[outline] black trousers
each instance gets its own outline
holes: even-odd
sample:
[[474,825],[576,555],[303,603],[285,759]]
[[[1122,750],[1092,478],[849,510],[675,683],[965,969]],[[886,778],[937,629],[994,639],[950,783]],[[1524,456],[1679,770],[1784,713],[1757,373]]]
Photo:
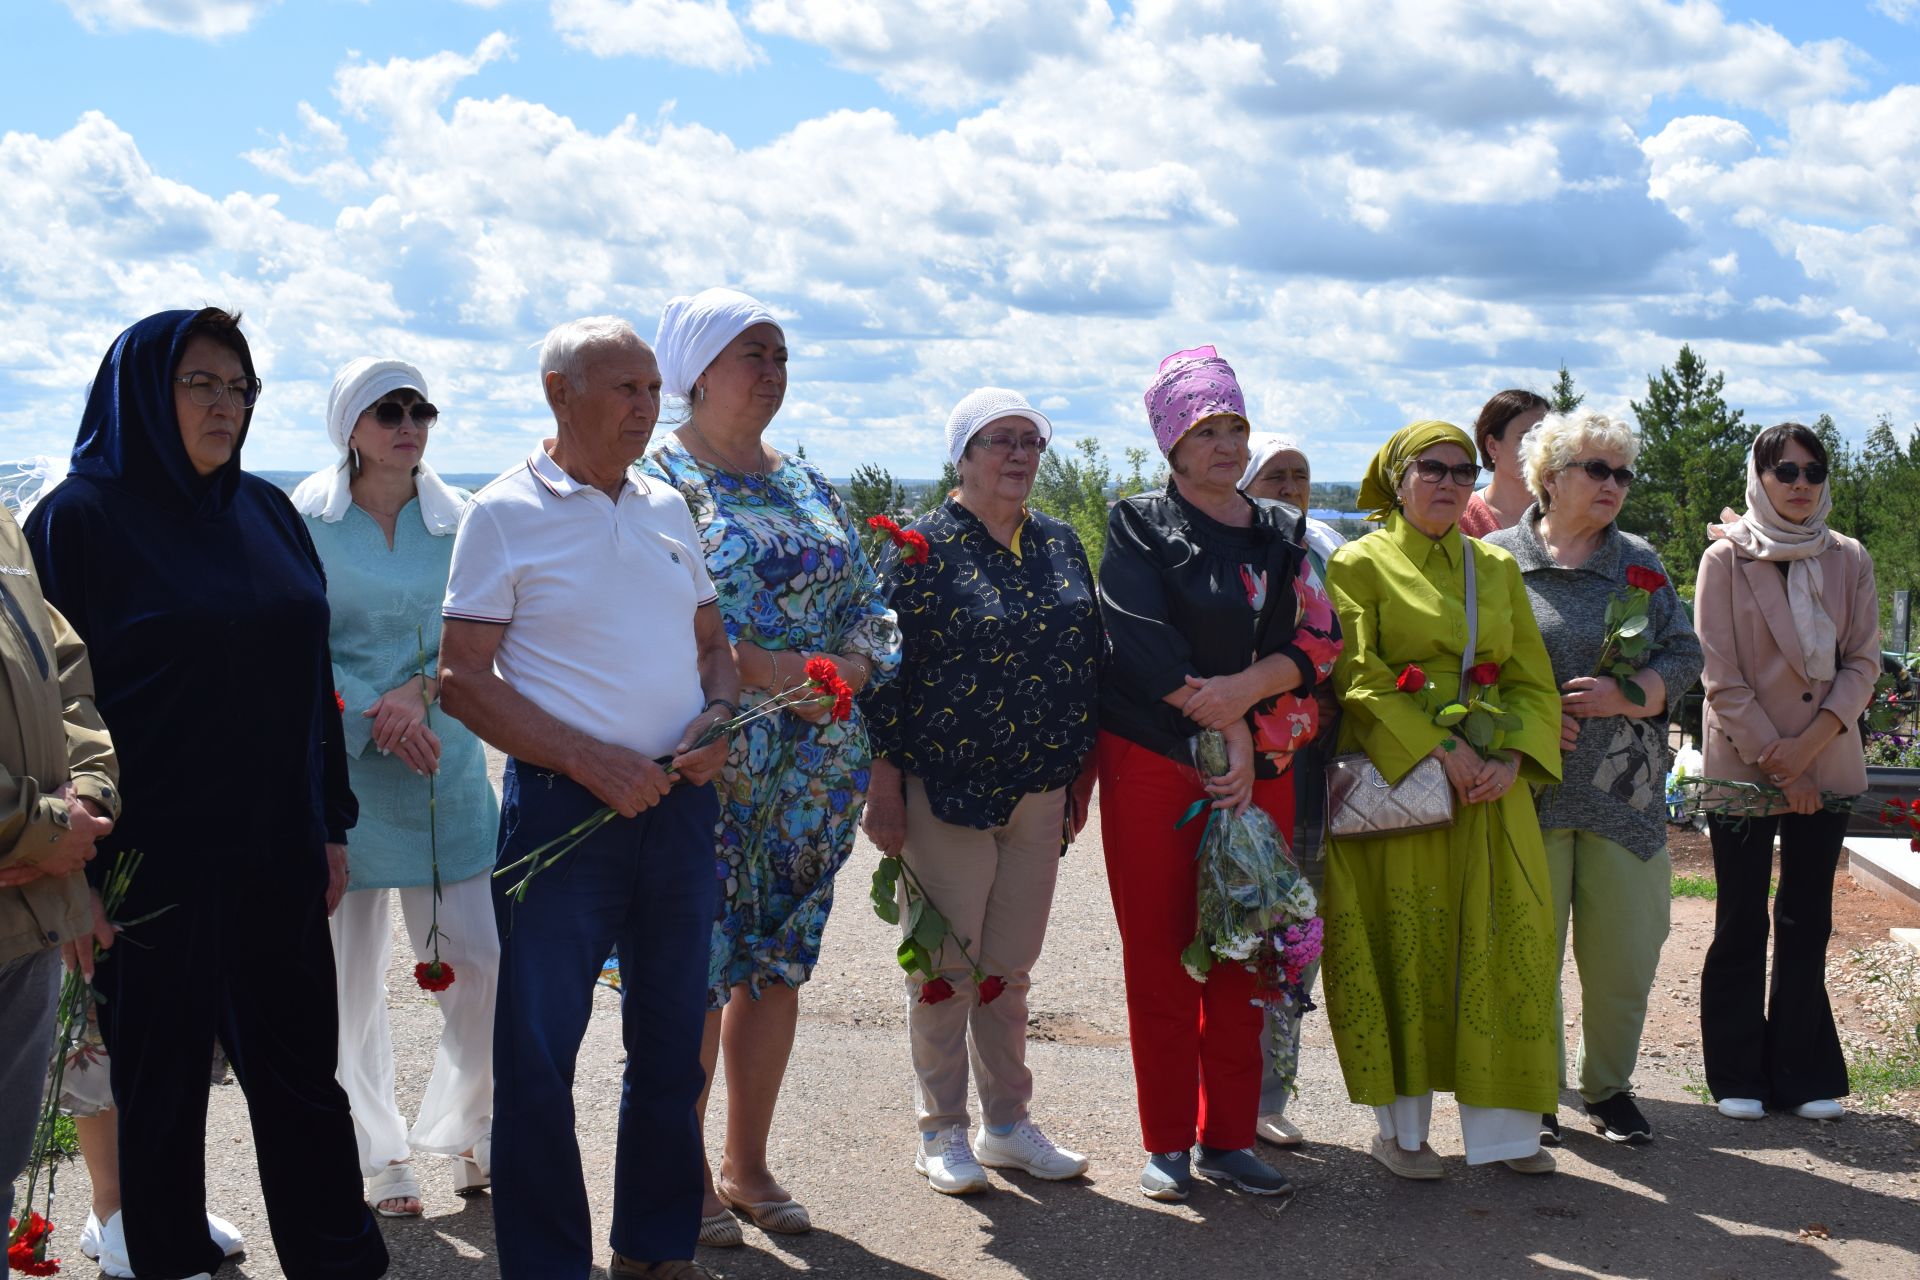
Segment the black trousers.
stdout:
[[223,1255],[207,1233],[205,1171],[208,1068],[217,1035],[246,1097],[265,1203],[280,1264],[290,1280],[370,1280],[387,1272],[388,1255],[363,1192],[347,1098],[335,1079],[338,1019],[333,955],[324,906],[325,863],[319,849],[149,848],[119,918],[131,919],[166,908],[161,915],[130,927],[98,968],[101,1030],[110,1054],[112,1087],[118,1112],[123,1218],[130,1262],[140,1280],[170,1280],[219,1269]]
[[[1718,893],[1714,934],[1701,979],[1702,1040],[1708,1084],[1716,1098],[1754,1098],[1776,1108],[1790,1108],[1813,1100],[1843,1097],[1849,1092],[1847,1070],[1825,985],[1826,952],[1832,929],[1832,891],[1847,815],[1824,811],[1809,815],[1788,814],[1736,822],[1709,818]],[[1772,845],[1777,831],[1780,841],[1778,888],[1772,909],[1773,965],[1768,982],[1768,889],[1773,870]]]

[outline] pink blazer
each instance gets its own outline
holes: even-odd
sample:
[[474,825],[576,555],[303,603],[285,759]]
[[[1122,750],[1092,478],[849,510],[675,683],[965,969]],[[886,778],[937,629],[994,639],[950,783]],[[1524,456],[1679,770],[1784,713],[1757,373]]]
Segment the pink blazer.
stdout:
[[1867,790],[1864,755],[1858,724],[1880,672],[1879,609],[1872,560],[1858,541],[1836,533],[1833,544],[1819,557],[1824,573],[1824,603],[1836,622],[1836,673],[1831,681],[1813,681],[1807,676],[1779,563],[1751,559],[1730,541],[1715,541],[1702,557],[1695,590],[1695,626],[1704,654],[1704,753],[1706,776],[1753,782],[1765,781],[1753,763],[1774,740],[1804,731],[1823,708],[1832,712],[1846,728],[1816,757],[1815,770],[1821,790],[1853,795]]

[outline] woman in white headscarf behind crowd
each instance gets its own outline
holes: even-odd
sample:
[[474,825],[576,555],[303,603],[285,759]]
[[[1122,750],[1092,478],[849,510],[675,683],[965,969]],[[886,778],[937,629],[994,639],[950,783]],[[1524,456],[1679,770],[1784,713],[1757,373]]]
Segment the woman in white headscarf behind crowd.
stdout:
[[[385,1217],[420,1215],[423,1190],[409,1159],[415,1151],[453,1156],[453,1190],[465,1195],[486,1188],[493,1082],[491,1041],[499,949],[488,875],[494,861],[497,809],[480,742],[460,721],[429,711],[436,699],[440,618],[455,532],[469,495],[444,483],[422,459],[438,415],[419,369],[402,361],[360,358],[339,370],[328,402],[328,431],[339,460],[304,479],[292,494],[326,570],[334,685],[341,701],[351,784],[360,807],[350,836],[348,890],[332,920],[340,1020],[338,1079],[348,1094],[369,1202]],[[392,950],[390,892],[397,890],[423,987],[436,993],[445,1022],[432,1076],[410,1133],[395,1104],[395,1067],[384,983]]]
[[[1323,587],[1328,557],[1347,540],[1331,526],[1307,515],[1312,471],[1303,449],[1294,436],[1258,431],[1248,437],[1249,460],[1238,487],[1251,498],[1280,501],[1300,512],[1303,521],[1301,536],[1315,575]],[[1295,799],[1293,852],[1317,896],[1324,882],[1323,840],[1325,816],[1325,765],[1337,726],[1338,708],[1326,686],[1318,686],[1321,731],[1313,743],[1297,752],[1293,764]],[[1256,1133],[1264,1140],[1283,1147],[1300,1145],[1304,1135],[1284,1114],[1297,1080],[1293,1071],[1274,1070],[1275,1040],[1288,1041],[1292,1051],[1279,1059],[1297,1066],[1302,1017],[1285,1015],[1268,1008],[1262,1044],[1265,1061]],[[1310,993],[1320,966],[1316,959],[1304,974],[1304,984]]]
[[[804,683],[807,659],[827,655],[854,691],[891,676],[900,662],[900,634],[850,516],[829,481],[812,465],[766,444],[764,433],[785,400],[788,346],[781,325],[760,302],[733,290],[711,289],[668,303],[654,344],[666,394],[686,403],[684,424],[646,456],[645,472],[676,487],[691,510],[738,663],[746,704]],[[754,721],[733,738],[719,788],[716,862],[722,890],[710,961],[709,1015],[702,1059],[710,1082],[724,1040],[729,1106],[723,1158],[703,1208],[702,1245],[742,1244],[741,1228],[729,1209],[767,1231],[796,1235],[810,1229],[809,1215],[767,1167],[767,1139],[797,1023],[797,993],[817,961],[836,872],[849,855],[869,780],[871,755],[861,711],[836,723],[820,705],[805,702]]]

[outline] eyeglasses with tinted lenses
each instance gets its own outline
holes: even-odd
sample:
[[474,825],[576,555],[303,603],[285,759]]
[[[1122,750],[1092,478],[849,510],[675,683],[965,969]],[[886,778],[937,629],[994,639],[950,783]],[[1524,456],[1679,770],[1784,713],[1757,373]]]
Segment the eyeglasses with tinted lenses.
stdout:
[[363,412],[372,414],[380,425],[389,429],[397,429],[410,410],[414,424],[423,429],[432,427],[438,416],[437,406],[425,401],[416,401],[408,407],[393,401],[386,401],[371,406]]
[[1046,450],[1048,442],[1046,437],[1037,434],[1016,436],[1007,434],[997,433],[978,437],[979,444],[990,452],[1002,455],[1010,454],[1016,444],[1029,453],[1040,454]]
[[1596,483],[1603,483],[1610,478],[1623,488],[1630,486],[1635,481],[1635,473],[1630,469],[1612,467],[1602,459],[1595,458],[1570,465],[1580,468]]
[[1457,486],[1471,487],[1480,474],[1480,467],[1472,462],[1449,465],[1434,459],[1417,459],[1414,464],[1419,479],[1427,483],[1437,485],[1443,480],[1450,477]]
[[173,378],[174,383],[186,386],[190,400],[196,405],[210,407],[219,402],[223,395],[231,397],[232,402],[240,409],[249,408],[257,402],[262,386],[260,379],[251,377],[226,384],[210,373],[191,372]]
[[1810,463],[1803,466],[1793,462],[1783,462],[1771,468],[1771,474],[1779,483],[1790,486],[1798,482],[1804,472],[1805,478],[1810,485],[1818,485],[1824,483],[1828,477],[1829,469],[1827,465],[1819,463]]

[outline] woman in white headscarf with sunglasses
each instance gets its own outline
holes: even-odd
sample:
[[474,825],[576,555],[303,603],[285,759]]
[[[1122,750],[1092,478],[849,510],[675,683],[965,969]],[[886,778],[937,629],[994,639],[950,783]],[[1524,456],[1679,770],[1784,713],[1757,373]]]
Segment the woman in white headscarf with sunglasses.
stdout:
[[[454,1156],[453,1189],[463,1196],[486,1188],[493,1083],[491,1041],[499,949],[488,875],[494,861],[497,807],[479,740],[456,719],[430,711],[436,699],[440,617],[456,528],[470,495],[443,482],[423,459],[437,414],[419,369],[400,360],[359,358],[340,369],[329,397],[327,426],[338,460],[305,478],[292,495],[326,571],[334,681],[342,706],[351,784],[361,810],[349,847],[349,888],[332,920],[340,1019],[338,1078],[348,1095],[370,1204],[385,1217],[420,1215],[423,1189],[410,1161],[413,1151]],[[411,1132],[398,1111],[385,982],[392,949],[391,893],[397,890],[416,961],[416,980],[438,1000],[445,1021],[432,1075]]]
[[[698,531],[749,704],[804,683],[807,660],[827,656],[854,692],[894,674],[900,662],[900,633],[850,514],[826,477],[811,464],[768,445],[764,434],[785,400],[788,350],[783,327],[763,304],[733,289],[710,289],[668,302],[654,344],[665,392],[687,405],[679,430],[649,452],[642,466],[684,496]],[[836,722],[819,703],[804,700],[776,715],[755,719],[733,738],[721,777],[715,865],[723,890],[713,941],[703,1065],[710,1083],[724,1042],[729,1107],[723,1157],[704,1204],[699,1243],[725,1247],[744,1242],[735,1214],[769,1232],[798,1235],[810,1229],[810,1217],[767,1166],[768,1135],[795,1032],[799,990],[817,962],[836,872],[850,854],[870,775],[871,754],[862,711]]]
[[[1248,436],[1249,461],[1237,488],[1250,497],[1278,501],[1291,507],[1303,516],[1302,537],[1315,576],[1324,587],[1328,557],[1347,540],[1330,525],[1307,515],[1311,480],[1311,466],[1300,443],[1292,435],[1255,431]],[[1295,815],[1292,850],[1316,895],[1324,884],[1325,764],[1337,725],[1338,708],[1329,687],[1322,685],[1314,691],[1320,702],[1320,732],[1313,743],[1299,750],[1294,757]],[[1302,1013],[1281,1013],[1269,1007],[1261,1043],[1265,1060],[1256,1135],[1281,1148],[1301,1145],[1305,1137],[1285,1113],[1296,1086],[1295,1071],[1274,1069],[1276,1043],[1285,1040],[1292,1049],[1280,1059],[1297,1065]],[[1316,959],[1302,975],[1306,990],[1311,992],[1320,968]]]

